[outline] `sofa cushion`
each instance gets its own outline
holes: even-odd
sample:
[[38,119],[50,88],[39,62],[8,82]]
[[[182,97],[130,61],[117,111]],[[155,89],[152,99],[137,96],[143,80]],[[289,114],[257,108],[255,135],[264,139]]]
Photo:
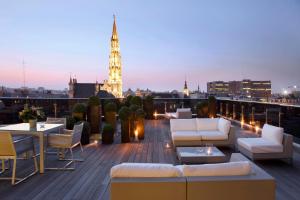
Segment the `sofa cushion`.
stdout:
[[[251,165],[249,161],[241,161],[237,162],[232,162],[226,163],[212,164],[192,165],[183,165],[183,167],[181,167],[183,176],[189,176],[187,177],[194,176],[232,176],[245,175],[249,175],[251,172]],[[176,168],[180,169],[180,166]]]
[[227,135],[228,135],[230,130],[231,124],[231,122],[230,121],[223,118],[220,118],[218,122],[218,130]]
[[204,141],[215,140],[226,140],[228,139],[228,135],[223,133],[219,131],[198,131],[198,134],[202,137],[200,138]]
[[149,163],[122,163],[111,168],[110,174],[111,178],[122,177],[178,177],[182,176],[182,172],[176,167],[170,164]]
[[175,131],[173,132],[172,133],[172,139],[175,140],[191,140],[195,141],[199,140],[200,142],[201,138],[201,135],[195,131]]
[[197,130],[196,125],[196,119],[170,119],[170,124],[171,132],[178,131],[195,131]]
[[262,138],[264,138],[268,140],[272,141],[278,144],[282,144],[283,136],[283,128],[278,127],[266,124],[264,124],[262,131]]
[[191,108],[177,108],[176,112],[190,112],[191,110]]
[[212,131],[218,130],[218,124],[219,118],[213,118],[215,119],[207,118],[198,118],[196,119],[197,125],[197,130],[200,131],[210,131],[214,130]]
[[283,152],[283,146],[282,144],[278,144],[269,140],[262,138],[239,138],[237,141],[238,145],[244,148],[253,153],[276,153]]

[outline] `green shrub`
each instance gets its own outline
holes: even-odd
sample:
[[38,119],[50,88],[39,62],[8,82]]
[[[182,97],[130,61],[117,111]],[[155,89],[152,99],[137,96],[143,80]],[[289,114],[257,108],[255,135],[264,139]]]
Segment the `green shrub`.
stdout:
[[92,96],[90,97],[89,97],[88,101],[88,105],[91,106],[99,106],[101,103],[100,98],[97,96]]
[[126,97],[125,101],[125,105],[129,107],[130,106],[130,102],[133,96],[131,95],[130,95]]
[[141,97],[137,96],[135,96],[131,98],[130,103],[132,105],[136,105],[141,107],[142,105],[142,101]]
[[119,110],[119,114],[118,112],[120,120],[124,121],[129,120],[131,114],[131,110],[126,106],[124,106]]
[[130,106],[129,108],[134,114],[139,108],[140,110],[140,106],[134,104]]
[[116,112],[117,111],[117,107],[115,103],[111,102],[110,102],[106,104],[105,103],[104,110],[106,112]]
[[87,104],[82,103],[76,103],[73,108],[73,113],[86,113],[86,108],[87,110],[86,105]]

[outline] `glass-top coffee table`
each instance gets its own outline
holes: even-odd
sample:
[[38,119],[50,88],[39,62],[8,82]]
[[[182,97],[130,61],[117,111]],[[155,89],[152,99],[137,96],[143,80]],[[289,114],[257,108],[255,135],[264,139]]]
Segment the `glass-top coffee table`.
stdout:
[[[217,147],[211,146],[213,147],[177,147],[176,150],[178,158],[180,162],[181,163],[192,164],[211,163],[217,163],[226,162],[226,155],[220,151]],[[210,153],[207,152],[207,148],[210,148]]]

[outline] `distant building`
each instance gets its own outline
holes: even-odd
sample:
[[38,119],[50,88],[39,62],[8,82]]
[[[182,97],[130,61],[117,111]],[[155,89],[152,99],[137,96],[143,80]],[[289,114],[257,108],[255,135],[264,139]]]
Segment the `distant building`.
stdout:
[[213,82],[208,82],[207,85],[207,92],[209,95],[224,96],[228,96],[229,92],[229,84],[228,82],[220,81],[215,81]]
[[112,97],[121,98],[123,97],[122,86],[122,68],[120,50],[119,45],[119,41],[117,31],[115,16],[114,15],[113,29],[111,39],[111,50],[109,58],[109,79],[104,81],[103,83],[78,83],[76,78],[70,77],[69,86],[69,98],[87,98],[93,95],[98,95],[106,97]]
[[189,97],[190,93],[188,88],[187,85],[187,81],[185,80],[183,91],[184,98],[185,97]]
[[136,97],[137,96],[143,97],[151,95],[152,92],[147,88],[146,90],[137,89],[135,93]]
[[208,82],[207,85],[207,91],[209,95],[215,95],[221,97],[232,97],[245,98],[258,99],[256,100],[263,99],[269,99],[271,96],[271,81],[267,80],[268,81],[253,81],[249,79],[245,79],[241,81],[228,81],[230,82],[218,81]]

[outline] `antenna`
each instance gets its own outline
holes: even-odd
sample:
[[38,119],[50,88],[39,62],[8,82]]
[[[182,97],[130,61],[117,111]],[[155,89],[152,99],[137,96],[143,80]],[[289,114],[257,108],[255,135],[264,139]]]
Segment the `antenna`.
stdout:
[[26,71],[25,64],[26,64],[23,58],[22,64],[23,78],[23,88],[25,88],[26,84]]

